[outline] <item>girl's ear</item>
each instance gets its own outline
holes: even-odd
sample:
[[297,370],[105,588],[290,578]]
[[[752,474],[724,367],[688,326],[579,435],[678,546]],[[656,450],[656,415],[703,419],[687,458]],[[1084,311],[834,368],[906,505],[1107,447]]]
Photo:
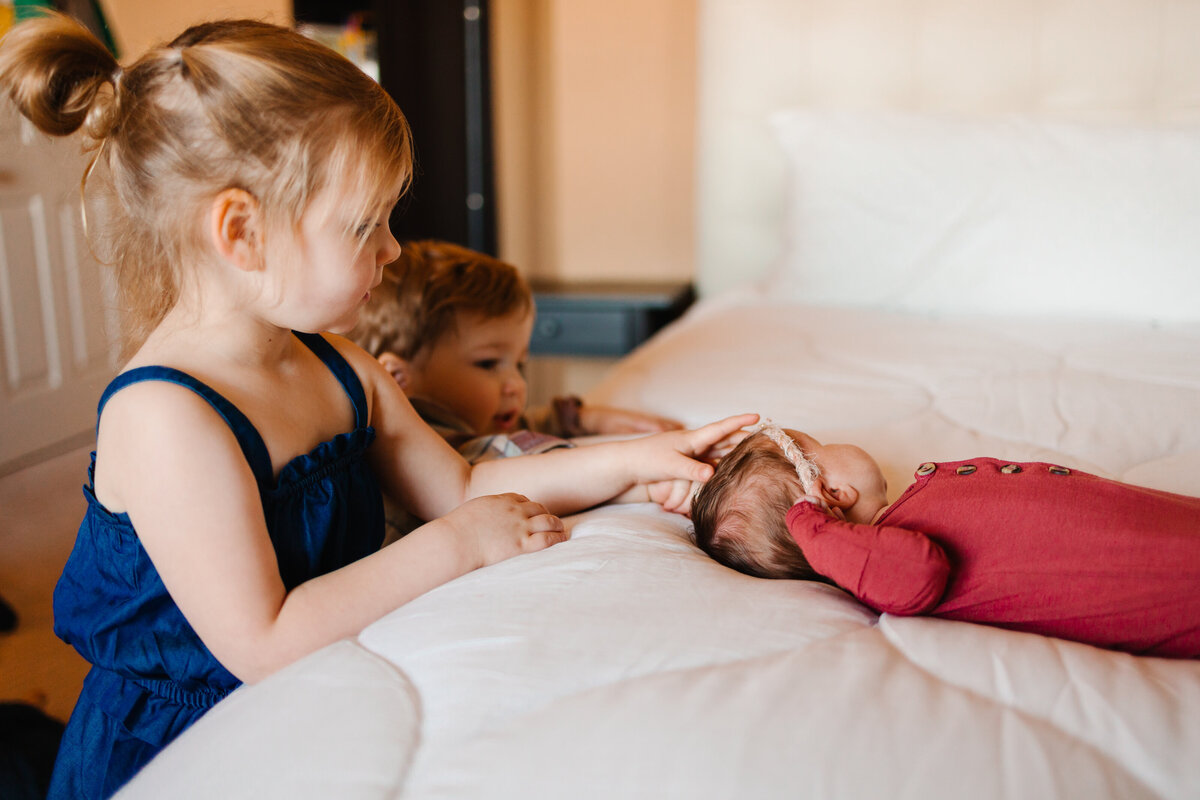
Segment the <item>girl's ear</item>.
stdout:
[[410,366],[408,362],[394,353],[389,351],[385,351],[379,355],[378,359],[381,364],[392,376],[401,389],[407,393]]
[[210,210],[210,237],[215,249],[223,258],[237,269],[248,271],[260,268],[263,262],[261,249],[262,241],[262,214],[256,199],[249,193],[241,189],[232,188],[221,191],[214,200]]

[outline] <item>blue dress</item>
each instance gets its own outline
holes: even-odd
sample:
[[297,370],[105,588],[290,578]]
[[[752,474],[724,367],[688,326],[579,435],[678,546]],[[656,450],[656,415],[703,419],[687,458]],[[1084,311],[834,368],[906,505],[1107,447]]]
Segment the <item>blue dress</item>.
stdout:
[[[50,798],[100,798],[110,796],[173,739],[240,684],[213,656],[176,607],[126,515],[111,513],[95,499],[93,479],[96,455],[93,451],[85,493],[88,505],[74,548],[54,592],[55,632],[92,664],[61,742],[50,791]],[[362,386],[351,367],[322,336],[296,333],[338,378],[355,409],[356,426],[287,463],[275,480],[268,452],[259,433],[236,407],[205,384],[178,370],[155,366],[132,369],[118,376],[101,395],[99,414],[112,394],[133,383],[149,380],[171,381],[194,391],[210,403],[233,430],[257,480],[266,521],[284,584],[289,589],[307,580],[340,568],[379,549],[384,531],[382,495],[364,456],[375,434],[367,424],[367,406]]]

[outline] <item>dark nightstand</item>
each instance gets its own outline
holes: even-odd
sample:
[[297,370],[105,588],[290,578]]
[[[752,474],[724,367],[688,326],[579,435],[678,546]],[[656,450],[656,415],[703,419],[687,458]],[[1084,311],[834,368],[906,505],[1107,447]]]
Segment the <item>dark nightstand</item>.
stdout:
[[679,316],[694,301],[694,290],[690,284],[668,283],[560,283],[535,283],[533,287],[537,313],[530,344],[530,354],[611,358],[628,353],[665,325]]

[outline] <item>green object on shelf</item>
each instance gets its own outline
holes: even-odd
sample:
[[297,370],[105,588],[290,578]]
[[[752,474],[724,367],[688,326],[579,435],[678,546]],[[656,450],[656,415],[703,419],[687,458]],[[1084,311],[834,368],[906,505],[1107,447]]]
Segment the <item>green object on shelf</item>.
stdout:
[[14,0],[14,16],[15,22],[19,22],[28,19],[40,16],[43,11],[47,9],[53,10],[55,7],[53,3],[42,0]]
[[120,54],[114,40],[101,6],[98,0],[87,0],[91,10],[94,26],[94,31],[109,50],[113,54],[115,58],[119,58]]
[[96,35],[115,57],[119,57],[119,53],[100,4],[97,0],[61,0],[57,3],[46,0],[13,0],[13,16],[14,24],[39,16],[47,10],[58,10],[75,18]]

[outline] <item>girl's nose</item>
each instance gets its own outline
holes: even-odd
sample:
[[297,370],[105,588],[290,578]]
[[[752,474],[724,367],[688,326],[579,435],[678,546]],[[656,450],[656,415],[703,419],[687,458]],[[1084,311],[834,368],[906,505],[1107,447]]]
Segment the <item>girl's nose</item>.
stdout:
[[391,231],[389,226],[385,225],[386,235],[377,253],[377,262],[380,267],[384,266],[396,260],[401,253],[401,247]]

